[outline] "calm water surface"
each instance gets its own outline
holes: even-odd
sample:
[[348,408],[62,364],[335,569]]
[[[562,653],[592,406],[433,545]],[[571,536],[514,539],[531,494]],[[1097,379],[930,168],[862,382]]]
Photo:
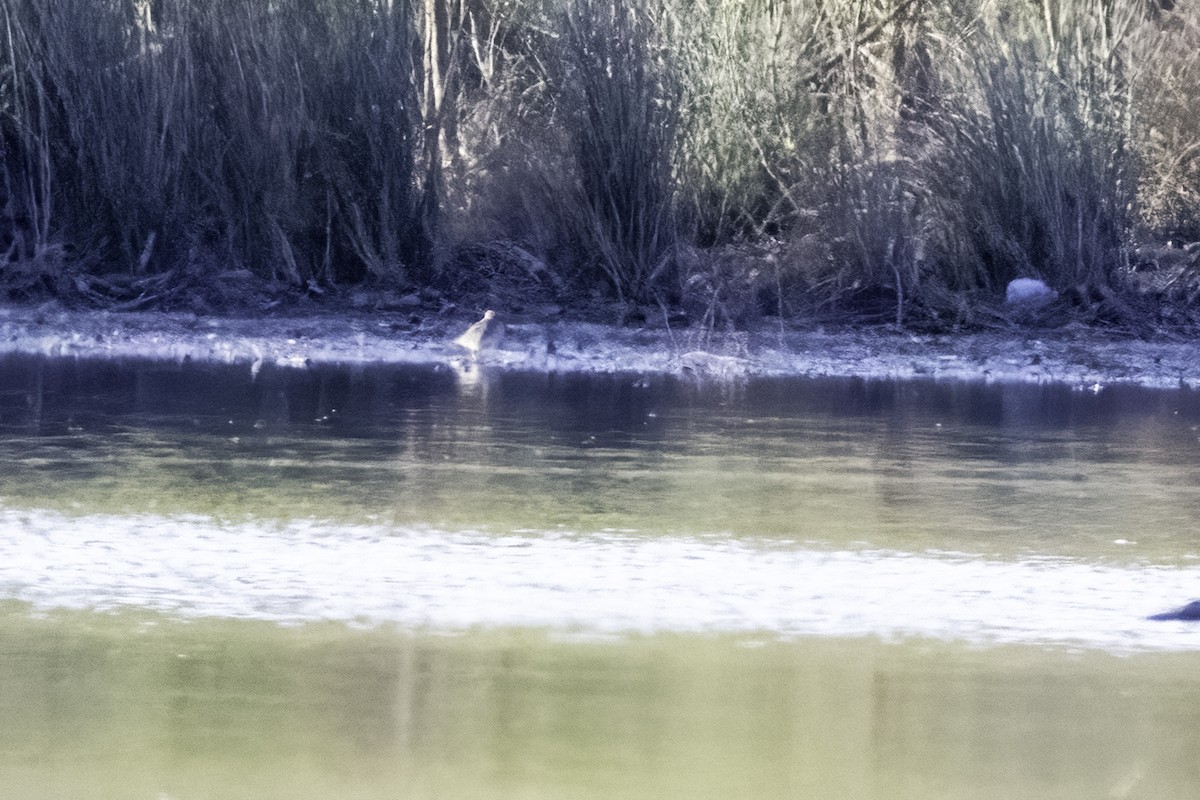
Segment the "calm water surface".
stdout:
[[664,377],[459,374],[450,368],[262,368],[11,358],[0,362],[0,736],[0,784],[27,798],[496,797],[1178,797],[1199,790],[1200,629],[1142,618],[1200,594],[1200,396],[1183,391],[780,379],[706,388]]

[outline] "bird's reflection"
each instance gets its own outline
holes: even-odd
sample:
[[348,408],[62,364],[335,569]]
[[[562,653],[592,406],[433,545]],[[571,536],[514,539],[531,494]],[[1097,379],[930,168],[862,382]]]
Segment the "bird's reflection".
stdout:
[[492,371],[488,368],[481,365],[473,359],[455,358],[450,361],[450,367],[455,376],[456,384],[460,397],[467,398],[478,398],[486,403],[489,386],[493,378]]

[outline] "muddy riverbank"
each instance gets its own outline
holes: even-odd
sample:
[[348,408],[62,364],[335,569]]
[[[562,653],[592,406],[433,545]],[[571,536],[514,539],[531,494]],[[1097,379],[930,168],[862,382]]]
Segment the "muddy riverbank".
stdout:
[[[1062,383],[1092,390],[1115,383],[1167,388],[1200,388],[1200,350],[1195,339],[1179,336],[1146,340],[1125,338],[1082,326],[946,335],[922,335],[886,327],[788,329],[769,325],[750,332],[704,335],[700,331],[659,326],[619,327],[551,318],[504,318],[506,335],[500,347],[481,358],[481,365],[494,369],[602,373],[678,374],[701,379],[735,380],[756,376],[833,376],[875,378],[925,378]],[[0,353],[25,353],[94,358],[192,360],[245,364],[254,372],[264,364],[300,366],[323,363],[424,363],[471,369],[468,357],[451,341],[472,320],[464,315],[366,312],[258,317],[213,317],[161,312],[126,313],[0,307]]]

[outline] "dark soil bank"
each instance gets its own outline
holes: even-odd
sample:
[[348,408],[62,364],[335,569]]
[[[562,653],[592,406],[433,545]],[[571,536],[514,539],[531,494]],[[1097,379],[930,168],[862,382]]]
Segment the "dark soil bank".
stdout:
[[[1077,325],[1051,330],[1010,331],[947,335],[921,335],[885,327],[790,330],[766,326],[747,332],[714,335],[659,326],[624,327],[569,321],[556,314],[537,318],[502,317],[506,334],[499,347],[481,355],[479,364],[486,369],[602,373],[675,374],[700,380],[737,380],[753,376],[831,376],[898,379],[923,378],[1063,383],[1095,391],[1115,382],[1154,387],[1200,388],[1200,351],[1193,339],[1132,340]],[[244,364],[255,372],[265,364],[299,367],[317,363],[384,363],[441,364],[451,368],[472,369],[468,354],[451,342],[473,319],[461,313],[425,315],[403,312],[365,312],[269,317],[200,317],[193,314],[84,312],[14,308],[0,310],[0,352],[99,358],[186,359]]]

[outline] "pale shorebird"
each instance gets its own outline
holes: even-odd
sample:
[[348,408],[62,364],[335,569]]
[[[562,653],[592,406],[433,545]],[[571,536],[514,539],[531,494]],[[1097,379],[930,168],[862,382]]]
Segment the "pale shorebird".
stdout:
[[494,310],[486,310],[482,319],[470,325],[464,333],[455,339],[454,343],[470,352],[473,358],[478,356],[480,352],[498,345],[503,336],[504,330],[503,323],[497,320]]

